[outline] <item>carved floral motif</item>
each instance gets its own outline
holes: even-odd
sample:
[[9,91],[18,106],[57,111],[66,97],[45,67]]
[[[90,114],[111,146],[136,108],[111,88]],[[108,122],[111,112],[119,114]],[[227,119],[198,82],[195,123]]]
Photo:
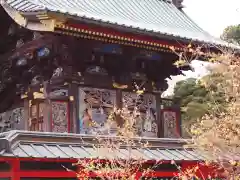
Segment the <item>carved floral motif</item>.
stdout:
[[115,128],[113,127],[106,127],[106,122],[108,118],[108,116],[112,111],[115,104],[116,99],[116,95],[115,91],[108,90],[104,89],[90,88],[79,88],[79,111],[80,131],[81,133],[85,133],[89,134],[96,133],[108,133],[109,130]]
[[163,111],[163,115],[164,127],[164,137],[167,138],[176,138],[178,137],[177,128],[177,113],[173,111]]
[[68,132],[68,103],[66,102],[52,102],[51,107],[52,105],[52,131],[55,132],[62,132],[60,133]]
[[13,129],[15,124],[19,124],[20,122],[24,120],[24,108],[20,107],[21,108],[16,108],[12,110],[7,111],[0,114],[0,131],[2,132],[7,131]]
[[29,124],[28,125],[30,130],[33,131],[44,131],[43,127],[44,121],[43,123],[44,109],[45,105],[42,101],[41,103],[39,103],[31,105],[30,110]]
[[135,119],[135,122],[138,133],[140,136],[157,137],[157,133],[158,131],[157,127],[156,110],[156,100],[154,95],[150,94],[146,94],[140,95],[140,96],[135,93],[129,92],[123,92],[123,96],[122,100],[123,104],[123,107],[127,107],[130,111],[131,110],[136,107],[137,107],[138,111],[140,111],[140,115],[139,118]]

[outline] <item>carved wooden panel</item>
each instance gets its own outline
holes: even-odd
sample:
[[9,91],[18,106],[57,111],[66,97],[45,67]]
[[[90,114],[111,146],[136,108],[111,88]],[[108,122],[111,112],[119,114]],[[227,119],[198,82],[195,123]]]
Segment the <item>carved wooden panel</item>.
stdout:
[[52,98],[57,97],[67,97],[68,95],[68,90],[66,89],[57,89],[49,93],[49,97],[54,97]]
[[116,103],[115,104],[116,98],[116,92],[111,90],[93,88],[89,88],[83,87],[85,88],[79,88],[79,113],[80,129],[80,133],[89,134],[97,134],[95,133],[104,134],[109,133],[109,131],[114,129],[115,127],[116,129],[116,123],[115,125],[114,121],[112,125],[106,124],[109,114],[112,113],[114,107]]
[[38,114],[37,113],[38,109],[38,105],[36,104],[35,104],[31,106],[30,117],[33,118],[37,118]]
[[39,129],[42,131],[44,131],[44,108],[46,107],[45,104],[46,103],[40,103],[39,106],[39,118],[38,116]]
[[55,132],[63,133],[65,132],[69,132],[69,111],[68,102],[54,101],[51,104],[52,112],[51,110],[52,116],[52,131]]
[[12,122],[16,123],[17,124],[21,121],[25,120],[24,119],[24,108],[20,107],[22,108],[17,108],[12,110],[11,112],[11,116]]
[[22,121],[24,120],[24,108],[22,107],[18,108],[16,108],[12,110],[7,111],[0,114],[0,132],[3,132],[14,129],[14,126],[18,124]]
[[30,108],[30,113],[29,117],[28,126],[30,131],[44,131],[44,123],[43,119],[44,115],[44,110],[45,106],[44,102],[38,101],[40,102],[35,102],[35,104],[31,105]]
[[178,138],[180,134],[179,129],[180,126],[178,117],[178,113],[176,111],[172,110],[162,110],[162,117],[164,128],[164,137],[167,138]]
[[33,104],[30,108],[30,112],[29,123],[29,130],[32,131],[39,131],[38,126],[37,120],[38,114],[37,116],[38,112],[37,114],[38,109],[38,105],[36,103],[34,106]]
[[122,97],[123,107],[127,107],[130,111],[134,109],[135,108],[137,108],[140,113],[140,115],[138,118],[134,119],[137,129],[138,133],[138,135],[143,136],[153,137],[157,137],[158,127],[157,129],[156,109],[156,101],[155,96],[151,94],[147,94],[139,95],[135,93],[131,92],[123,92],[123,99]]

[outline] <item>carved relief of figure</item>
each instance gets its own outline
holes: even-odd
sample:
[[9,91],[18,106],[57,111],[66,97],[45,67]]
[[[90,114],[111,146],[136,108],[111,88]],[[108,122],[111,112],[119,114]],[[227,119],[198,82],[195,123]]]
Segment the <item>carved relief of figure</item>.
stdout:
[[104,133],[106,126],[105,127],[108,117],[109,113],[110,113],[114,106],[115,102],[116,95],[115,95],[114,91],[102,89],[92,88],[79,88],[79,110],[80,132],[83,133],[95,133]]
[[144,94],[140,96],[135,93],[129,92],[123,92],[123,106],[129,108],[130,110],[134,108],[135,107],[137,107],[140,112],[140,116],[137,118],[136,119],[136,126],[139,132],[136,134],[139,134],[141,136],[153,137],[157,137],[157,133],[158,129],[157,130],[156,115],[156,101],[154,95],[148,94]]
[[61,67],[59,67],[56,69],[55,70],[53,73],[52,78],[57,77],[59,77],[63,75],[63,68]]
[[177,128],[176,120],[177,122],[176,112],[172,111],[166,111],[163,113],[164,127],[164,137],[167,138],[174,138],[178,137]]
[[82,117],[80,121],[81,122],[80,124],[80,128],[84,128],[85,129],[85,133],[88,134],[89,129],[90,130],[89,128],[93,122],[92,119],[92,117],[88,109],[89,108],[86,108]]
[[0,126],[1,132],[7,131],[12,129],[18,124],[22,121],[24,120],[24,112],[23,108],[15,108],[15,109],[7,111],[8,112],[4,112],[0,114]]
[[52,102],[52,131],[55,132],[62,132],[60,133],[68,132],[68,103],[66,102]]

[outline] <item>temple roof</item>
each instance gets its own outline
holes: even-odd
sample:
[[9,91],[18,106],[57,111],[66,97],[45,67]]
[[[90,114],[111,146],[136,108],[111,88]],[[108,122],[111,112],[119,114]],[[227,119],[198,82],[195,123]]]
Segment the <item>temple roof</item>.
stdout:
[[[124,146],[120,148],[113,152],[109,151],[105,148],[101,148],[96,149],[93,145],[96,144],[96,136],[90,135],[85,135],[73,134],[33,132],[23,131],[9,131],[11,132],[1,133],[0,136],[0,156],[9,157],[17,157],[48,158],[100,158],[100,157],[109,159],[113,158],[124,159],[129,158],[128,151]],[[203,157],[192,150],[183,148],[183,144],[185,144],[187,140],[183,140],[175,139],[141,138],[142,142],[146,141],[151,145],[147,148],[143,148],[137,145],[132,148],[131,152],[132,152],[131,156],[136,159],[155,160],[169,160],[182,161],[180,160],[193,161],[202,160]],[[109,139],[110,137],[106,136],[99,136],[99,138],[104,139]],[[135,138],[134,140],[139,142],[139,138]],[[117,139],[117,137],[111,137],[111,139]]]
[[190,41],[194,41],[211,44],[228,46],[228,43],[212,36],[202,29],[187,16],[183,11],[178,9],[172,2],[171,0],[127,0],[123,1],[115,0],[103,0],[99,1],[95,0],[77,0],[73,1],[65,0],[2,0],[9,6],[22,13],[37,13],[45,11],[55,12],[60,13],[77,18],[81,21],[85,20],[90,20],[91,22],[100,23],[105,26],[118,26],[123,27],[129,30],[137,32],[150,33],[155,36],[160,37],[166,37],[170,38],[174,36],[174,39],[184,39]]

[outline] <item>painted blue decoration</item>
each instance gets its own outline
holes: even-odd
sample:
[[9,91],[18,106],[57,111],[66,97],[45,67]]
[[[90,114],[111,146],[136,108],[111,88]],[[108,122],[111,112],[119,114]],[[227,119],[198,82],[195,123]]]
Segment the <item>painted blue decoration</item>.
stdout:
[[50,50],[48,48],[44,47],[45,48],[40,48],[37,53],[38,57],[46,57],[50,54]]
[[122,52],[122,50],[120,46],[115,44],[107,44],[103,45],[96,49],[99,51],[103,53],[119,54],[123,53]]
[[161,60],[161,58],[160,54],[159,54],[155,52],[147,51],[143,51],[139,54],[141,54],[140,57],[145,58],[151,60]]

